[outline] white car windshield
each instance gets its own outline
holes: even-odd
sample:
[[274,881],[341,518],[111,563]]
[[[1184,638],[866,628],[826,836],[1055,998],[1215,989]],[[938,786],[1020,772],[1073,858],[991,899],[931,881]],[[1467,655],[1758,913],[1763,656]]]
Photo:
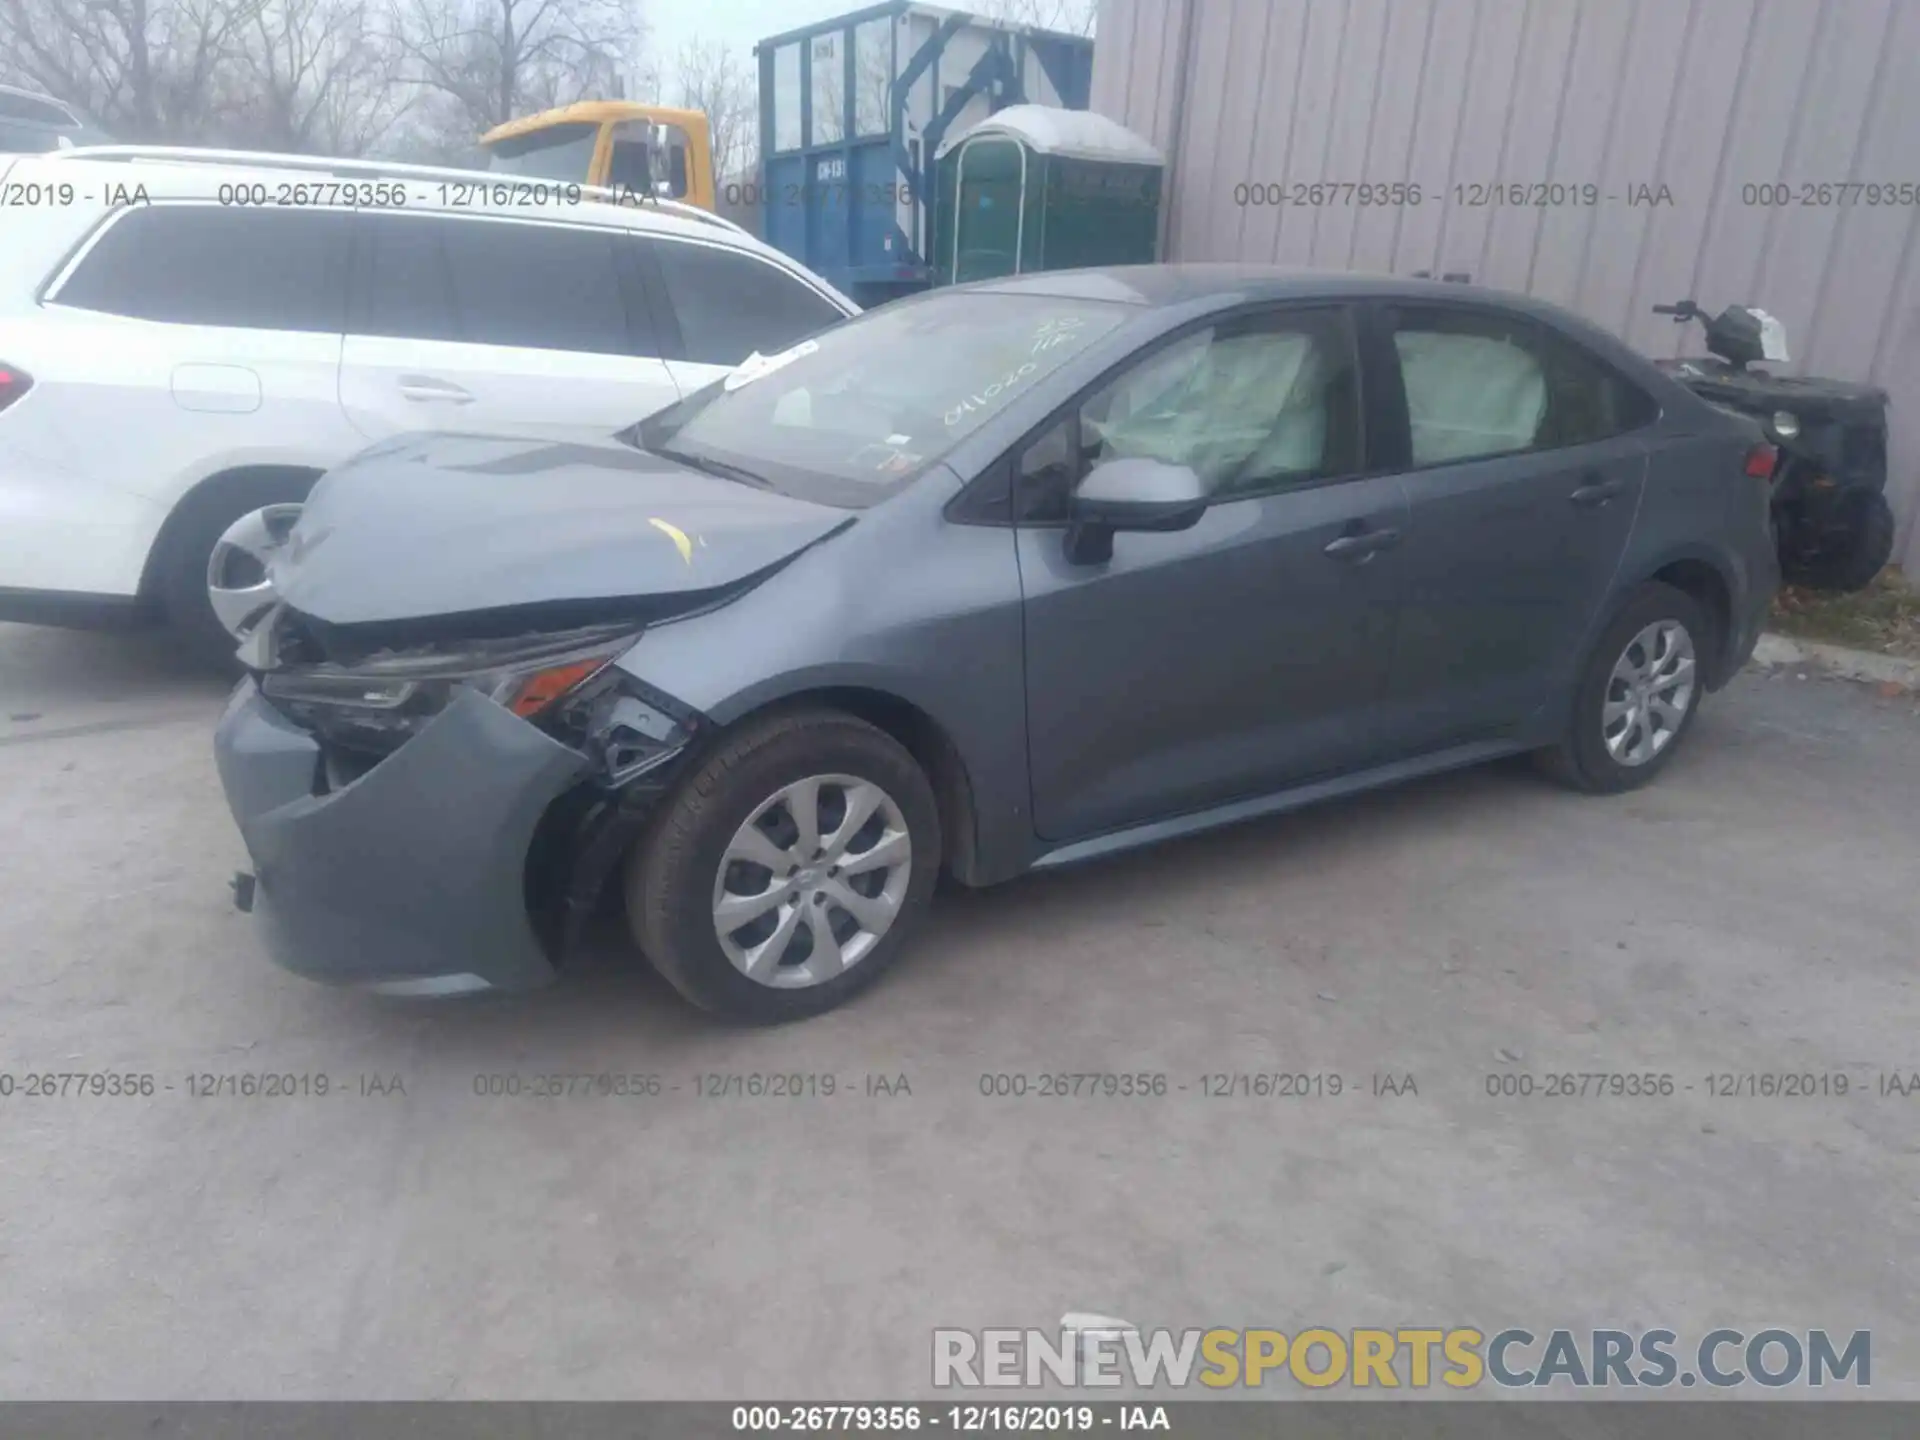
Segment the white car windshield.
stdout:
[[642,447],[696,464],[729,469],[769,486],[852,507],[872,503],[937,461],[994,415],[1124,320],[1125,306],[1052,297],[969,292],[937,295],[872,311],[776,354],[752,357],[730,375],[638,427]]

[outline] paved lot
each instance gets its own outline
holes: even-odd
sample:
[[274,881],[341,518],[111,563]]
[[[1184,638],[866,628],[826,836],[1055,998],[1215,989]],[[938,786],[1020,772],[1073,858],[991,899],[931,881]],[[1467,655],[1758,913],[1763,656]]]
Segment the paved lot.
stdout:
[[[1065,1310],[1100,1310],[1145,1325],[1599,1325],[1873,1327],[1876,1393],[1920,1393],[1920,1102],[1867,1094],[1880,1071],[1920,1071],[1920,718],[1915,702],[1819,679],[1745,677],[1707,709],[1688,751],[1653,791],[1608,802],[1568,797],[1514,766],[1481,770],[998,891],[943,900],[915,957],[852,1010],[781,1032],[734,1032],[696,1016],[612,947],[556,989],[528,999],[419,1005],[326,991],[271,969],[225,890],[242,855],[217,793],[208,740],[223,688],[170,667],[147,640],[0,629],[0,1071],[152,1072],[153,1098],[0,1099],[0,1393],[12,1397],[818,1397],[925,1394],[931,1326],[1052,1325]],[[1164,1072],[1162,1099],[986,1099],[982,1072]],[[1675,1074],[1668,1099],[1489,1099],[1487,1076],[1629,1070]],[[659,1098],[481,1098],[477,1074],[658,1073]],[[1713,1099],[1708,1072],[1845,1072],[1848,1100]],[[1204,1097],[1204,1074],[1284,1070],[1340,1075],[1345,1095],[1305,1100]],[[697,1098],[698,1074],[833,1074],[832,1099]],[[188,1074],[327,1074],[327,1098],[191,1097]],[[1418,1095],[1374,1096],[1372,1074],[1413,1075]],[[912,1093],[869,1097],[866,1075],[905,1076]],[[399,1077],[405,1095],[360,1095],[359,1076]]]

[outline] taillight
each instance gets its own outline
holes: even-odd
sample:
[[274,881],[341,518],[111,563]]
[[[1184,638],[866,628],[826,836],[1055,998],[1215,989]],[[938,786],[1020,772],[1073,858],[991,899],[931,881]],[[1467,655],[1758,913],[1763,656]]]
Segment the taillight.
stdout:
[[1778,453],[1776,447],[1765,442],[1753,446],[1746,455],[1744,469],[1747,476],[1757,479],[1770,479],[1777,463]]
[[32,385],[31,377],[16,367],[0,362],[0,412],[4,410],[27,393]]

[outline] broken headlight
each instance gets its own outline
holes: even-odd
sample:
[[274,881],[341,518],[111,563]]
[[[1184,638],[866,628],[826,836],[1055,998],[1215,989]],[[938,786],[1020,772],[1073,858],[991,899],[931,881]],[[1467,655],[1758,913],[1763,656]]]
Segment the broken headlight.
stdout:
[[463,650],[387,652],[350,666],[327,664],[266,672],[260,681],[263,694],[291,718],[322,736],[349,748],[385,754],[443,710],[458,689],[472,690],[522,718],[539,723],[557,703],[583,686],[634,643],[637,634],[630,626],[611,633],[603,630],[476,646]]
[[353,665],[324,664],[267,672],[259,683],[268,700],[332,751],[362,757],[339,772],[346,779],[391,752],[443,710],[458,688],[474,691],[590,757],[602,781],[616,787],[649,772],[684,748],[698,723],[698,715],[610,663],[633,646],[638,633],[631,625],[453,650],[387,652]]

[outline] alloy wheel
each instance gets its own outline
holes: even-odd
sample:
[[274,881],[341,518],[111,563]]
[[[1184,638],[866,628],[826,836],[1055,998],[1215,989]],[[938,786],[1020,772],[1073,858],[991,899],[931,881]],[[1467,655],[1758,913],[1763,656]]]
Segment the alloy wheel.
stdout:
[[912,875],[912,842],[900,805],[881,786],[848,774],[813,775],[785,786],[755,809],[725,848],[715,880],[712,905],[715,932],[730,963],[747,978],[774,988],[805,988],[830,981],[869,955],[895,922],[907,895]]
[[1671,744],[1685,720],[1693,698],[1697,668],[1694,644],[1685,626],[1674,620],[1659,620],[1643,628],[1630,641],[1613,666],[1602,701],[1601,734],[1610,756],[1622,766],[1638,767],[1651,761]]
[[216,618],[236,640],[244,640],[278,598],[268,570],[274,554],[284,546],[303,508],[298,504],[273,504],[249,512],[232,523],[216,542],[209,557],[207,576],[209,599]]

